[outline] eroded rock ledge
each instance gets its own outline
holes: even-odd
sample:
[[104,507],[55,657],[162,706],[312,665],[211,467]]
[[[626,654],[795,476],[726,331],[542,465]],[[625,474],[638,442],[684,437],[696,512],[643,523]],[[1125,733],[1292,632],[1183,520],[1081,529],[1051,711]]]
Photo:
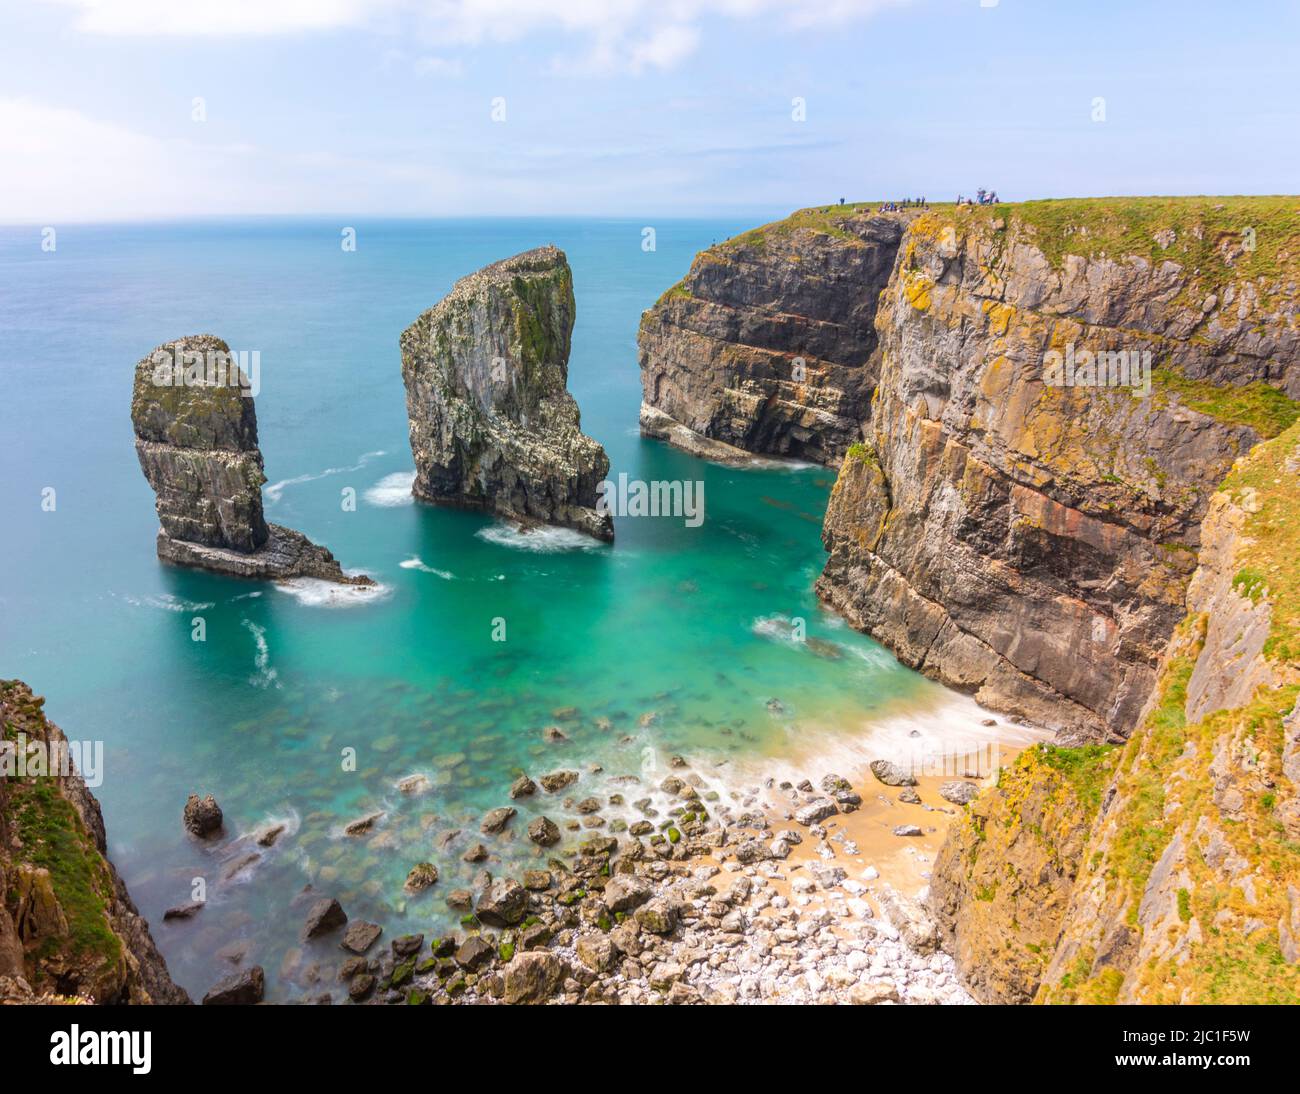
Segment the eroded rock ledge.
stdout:
[[607,541],[614,537],[611,515],[597,511],[598,487],[608,474],[609,462],[601,444],[581,432],[579,407],[567,390],[567,368],[575,310],[571,273],[564,253],[548,245],[493,264],[459,280],[447,296],[423,314],[401,335],[402,365],[416,474],[412,493],[424,501],[489,511],[522,523],[566,526]]
[[370,577],[346,574],[330,552],[294,530],[264,521],[261,487],[266,480],[257,435],[256,413],[250,385],[225,342],[208,334],[182,338],[158,347],[136,365],[131,409],[139,464],[155,495],[160,525],[156,550],[163,561],[240,577],[271,580],[311,577],[344,584],[372,585]]

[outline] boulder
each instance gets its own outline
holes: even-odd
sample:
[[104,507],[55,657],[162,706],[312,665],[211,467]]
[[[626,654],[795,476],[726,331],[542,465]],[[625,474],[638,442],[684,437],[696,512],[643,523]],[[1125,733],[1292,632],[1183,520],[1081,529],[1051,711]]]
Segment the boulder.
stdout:
[[889,786],[917,786],[917,780],[911,772],[891,761],[880,759],[871,762],[869,766],[874,776],[882,783]]
[[320,898],[311,905],[300,936],[305,940],[322,936],[344,925],[348,918],[338,901],[333,898]]
[[185,805],[183,813],[183,823],[188,832],[200,838],[210,838],[219,834],[223,826],[223,812],[213,796],[209,794],[201,799],[195,794],[190,794]]
[[653,893],[652,887],[643,879],[631,874],[618,874],[608,881],[603,892],[603,901],[611,913],[628,913],[648,901]]
[[494,879],[480,896],[474,912],[478,918],[485,926],[506,927],[517,925],[524,917],[528,906],[528,892],[517,882],[510,878],[499,877]]
[[366,953],[377,941],[382,933],[382,927],[376,924],[364,921],[355,921],[349,925],[340,944],[343,949],[354,954],[359,955]]
[[262,967],[255,965],[246,969],[238,971],[222,979],[207,992],[202,1001],[202,1005],[251,1005],[259,1003],[263,1000],[265,988],[265,975]]
[[563,982],[567,973],[567,966],[557,955],[545,950],[525,950],[517,952],[506,965],[504,971],[503,1001],[508,1004],[538,1004],[544,1002],[555,993]]
[[980,788],[977,783],[963,780],[945,782],[940,786],[939,791],[940,796],[951,803],[959,805],[966,805],[978,795]]
[[427,862],[417,864],[409,871],[403,887],[409,892],[421,892],[436,883],[439,878],[439,872],[436,866]]
[[561,770],[542,775],[538,780],[543,789],[549,793],[556,793],[575,783],[579,777],[579,772],[570,770]]
[[481,831],[487,834],[498,834],[504,830],[511,818],[515,816],[517,812],[513,807],[500,807],[487,812],[481,824]]
[[556,824],[543,815],[534,819],[529,825],[527,830],[529,838],[540,846],[551,846],[559,842],[561,834]]
[[794,819],[803,826],[810,826],[828,818],[838,812],[838,808],[833,801],[823,798],[818,798],[796,810],[794,814]]

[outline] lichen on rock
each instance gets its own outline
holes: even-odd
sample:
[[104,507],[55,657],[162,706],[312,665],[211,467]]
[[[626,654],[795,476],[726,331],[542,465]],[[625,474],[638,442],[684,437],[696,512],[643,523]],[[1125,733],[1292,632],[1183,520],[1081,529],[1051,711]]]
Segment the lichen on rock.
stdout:
[[579,407],[567,389],[567,370],[575,312],[571,270],[562,251],[547,245],[492,264],[458,281],[448,295],[424,313],[401,335],[402,365],[416,474],[412,492],[421,500],[492,512],[521,523],[566,526],[607,541],[614,537],[611,515],[597,510],[599,486],[608,474],[609,461],[601,445],[581,431]]

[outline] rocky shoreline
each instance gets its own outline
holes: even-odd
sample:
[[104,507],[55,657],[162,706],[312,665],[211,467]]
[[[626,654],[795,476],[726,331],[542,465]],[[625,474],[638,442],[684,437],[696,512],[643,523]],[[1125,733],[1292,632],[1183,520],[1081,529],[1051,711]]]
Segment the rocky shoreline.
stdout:
[[[772,780],[732,790],[673,756],[667,776],[653,777],[562,770],[517,780],[509,795],[515,801],[536,797],[543,812],[526,825],[526,838],[538,846],[537,868],[497,874],[482,869],[469,888],[441,891],[436,864],[418,864],[407,881],[408,891],[425,892],[461,914],[460,930],[444,935],[402,934],[383,942],[383,926],[349,918],[336,899],[310,886],[292,902],[304,920],[301,945],[280,969],[302,990],[297,1002],[382,1004],[553,1003],[567,1004],[972,1003],[926,909],[924,883],[943,833],[977,787],[969,780],[918,779],[884,761],[854,783],[832,772],[797,784]],[[504,805],[485,814],[478,833],[454,832],[434,843],[472,863],[488,859],[487,843],[524,837],[525,817]],[[205,1003],[260,1002],[266,973],[248,965],[213,987]],[[375,822],[367,816],[346,829],[365,837]]]

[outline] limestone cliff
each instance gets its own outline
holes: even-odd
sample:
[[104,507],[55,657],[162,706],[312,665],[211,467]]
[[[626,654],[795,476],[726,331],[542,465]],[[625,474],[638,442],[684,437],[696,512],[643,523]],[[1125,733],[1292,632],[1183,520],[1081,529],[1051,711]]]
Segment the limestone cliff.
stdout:
[[1188,588],[1187,613],[1165,651],[1157,688],[1124,749],[1039,749],[1075,778],[1066,786],[1031,756],[973,803],[946,840],[934,873],[931,903],[968,987],[985,1001],[1168,1003],[1300,1003],[1300,588],[1300,424],[1241,459],[1209,506],[1197,570]]
[[179,339],[158,347],[136,365],[131,409],[137,455],[144,475],[156,494],[156,506],[161,526],[157,538],[158,556],[165,561],[243,577],[277,580],[298,577],[312,577],[348,584],[373,584],[368,577],[345,575],[332,554],[296,531],[265,522],[262,503],[263,461],[258,445],[256,415],[249,379],[241,370],[225,342],[207,334]]
[[0,1002],[23,1003],[78,997],[98,1003],[189,1003],[189,996],[170,979],[166,964],[106,853],[105,831],[100,806],[78,773],[59,766],[68,744],[64,735],[42,712],[44,700],[19,681],[0,681],[0,899]]
[[[1062,730],[1066,739],[1120,739],[1131,730],[1153,686],[1161,652],[1182,612],[1209,498],[1236,458],[1295,419],[1300,391],[1300,242],[1293,199],[1101,199],[881,214],[853,207],[806,211],[707,251],[642,321],[643,396],[659,431],[690,431],[744,450],[843,460],[823,528],[829,558],[817,590],[827,603],[891,648],[902,661],[996,708]],[[1101,362],[1150,362],[1149,386],[1088,386],[1085,369],[1062,385],[1048,384],[1051,353],[1072,361],[1085,351]],[[794,357],[808,360],[805,384],[789,379]]]
[[838,207],[833,210],[805,210],[786,221],[749,232],[698,254],[686,278],[665,293],[642,318],[638,339],[643,389],[642,431],[714,460],[757,452],[835,464],[861,435],[877,376],[875,319],[878,296],[890,277],[904,229],[903,218]]
[[575,310],[571,273],[564,253],[547,245],[498,262],[461,279],[444,299],[421,315],[401,336],[402,366],[416,475],[412,492],[425,501],[486,510],[520,522],[567,526],[608,541],[614,537],[611,515],[597,511],[598,487],[608,474],[609,461],[601,445],[581,432],[579,408],[567,389],[567,368]]

